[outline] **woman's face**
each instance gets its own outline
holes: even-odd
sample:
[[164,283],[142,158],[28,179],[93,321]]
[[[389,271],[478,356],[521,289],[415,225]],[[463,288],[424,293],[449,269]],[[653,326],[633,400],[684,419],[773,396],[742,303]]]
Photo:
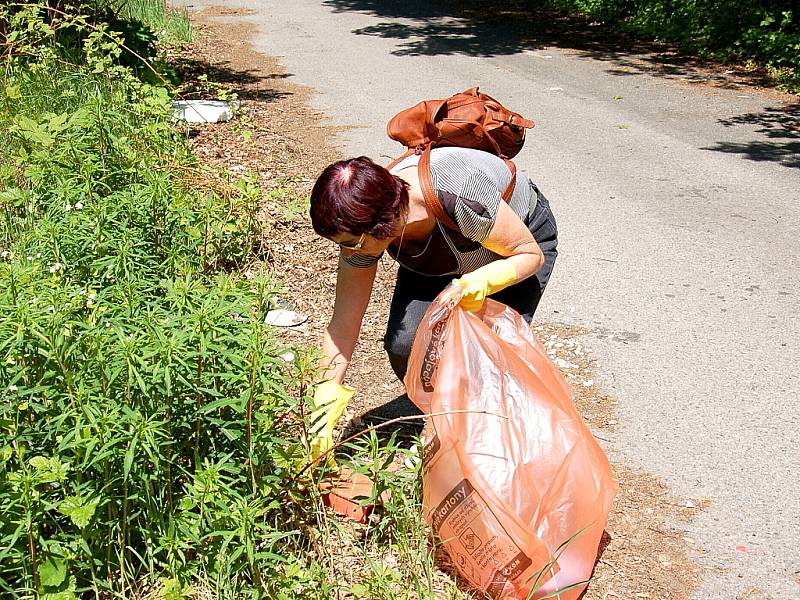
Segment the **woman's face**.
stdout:
[[393,238],[389,238],[381,240],[366,234],[357,235],[349,233],[339,233],[329,238],[340,246],[345,257],[357,254],[368,256],[376,256],[382,253],[392,243]]

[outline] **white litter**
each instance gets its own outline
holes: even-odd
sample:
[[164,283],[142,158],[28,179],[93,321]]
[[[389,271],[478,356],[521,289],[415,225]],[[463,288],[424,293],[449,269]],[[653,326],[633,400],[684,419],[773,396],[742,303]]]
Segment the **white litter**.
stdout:
[[308,318],[308,316],[294,311],[283,309],[276,309],[268,312],[265,318],[265,324],[272,325],[278,327],[293,327],[304,323]]
[[293,362],[295,358],[295,354],[291,351],[287,351],[283,353],[278,356],[283,360],[288,363]]
[[549,91],[563,91],[563,88],[559,87],[551,87],[550,86]]
[[410,448],[410,452],[406,456],[404,460],[404,464],[408,469],[413,470],[417,467],[422,460],[420,456],[418,447],[415,445]]
[[212,100],[189,100],[185,101],[174,101],[172,104],[172,116],[174,120],[181,120],[193,123],[213,123],[229,121],[233,118],[233,110],[238,107],[238,102],[231,103],[222,101]]
[[577,368],[578,365],[572,363],[563,359],[557,357],[552,360],[560,369],[572,369]]

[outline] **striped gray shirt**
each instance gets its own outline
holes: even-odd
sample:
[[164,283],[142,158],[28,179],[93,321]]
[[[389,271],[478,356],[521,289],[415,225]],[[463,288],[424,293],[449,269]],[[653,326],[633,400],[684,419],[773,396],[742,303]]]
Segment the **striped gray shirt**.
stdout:
[[[444,209],[460,229],[455,231],[438,222],[432,236],[440,247],[413,257],[401,253],[395,257],[403,266],[426,275],[443,275],[467,273],[496,260],[499,256],[480,245],[487,237],[494,224],[502,196],[511,178],[511,174],[505,162],[495,155],[467,148],[443,147],[431,151],[431,173],[434,186]],[[532,194],[528,176],[518,168],[515,188],[508,205],[527,224],[536,202],[536,194]],[[367,267],[380,257],[360,256],[356,254],[344,259],[354,267]],[[392,174],[418,164],[420,156],[412,154],[392,169]]]

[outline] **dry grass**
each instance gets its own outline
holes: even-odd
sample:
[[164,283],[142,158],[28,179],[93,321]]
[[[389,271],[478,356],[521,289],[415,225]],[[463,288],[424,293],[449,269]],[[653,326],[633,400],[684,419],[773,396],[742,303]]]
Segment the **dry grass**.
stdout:
[[[335,279],[336,252],[334,246],[314,234],[307,219],[305,202],[314,177],[331,161],[341,158],[330,142],[336,130],[319,124],[322,116],[308,107],[310,91],[289,82],[277,60],[253,51],[248,42],[253,32],[248,24],[213,22],[214,15],[241,14],[226,8],[193,15],[198,41],[183,56],[186,76],[210,71],[210,78],[219,77],[242,99],[240,116],[231,123],[191,128],[193,151],[204,160],[234,173],[256,172],[269,200],[263,207],[264,241],[267,251],[263,263],[253,263],[254,270],[267,266],[275,270],[284,282],[284,298],[293,308],[311,315],[308,323],[284,333],[290,343],[316,346],[331,313]],[[584,600],[629,599],[675,600],[688,599],[699,582],[700,570],[691,557],[696,543],[684,534],[685,526],[706,504],[702,501],[676,500],[656,477],[615,465],[621,488],[612,510],[596,570]],[[403,385],[395,379],[382,350],[382,339],[395,271],[394,265],[384,258],[349,379],[360,392],[346,414],[356,428],[363,414],[403,394]],[[572,384],[576,404],[599,438],[611,440],[616,422],[615,401],[598,386],[594,360],[580,342],[590,331],[555,323],[537,323],[536,332]],[[364,546],[364,529],[331,516],[330,532],[322,544],[330,550],[330,567],[342,583],[337,598],[348,598],[346,591],[361,575],[379,563],[402,569],[404,558],[387,546]],[[434,598],[471,597],[458,583],[444,557],[438,556],[432,585]]]

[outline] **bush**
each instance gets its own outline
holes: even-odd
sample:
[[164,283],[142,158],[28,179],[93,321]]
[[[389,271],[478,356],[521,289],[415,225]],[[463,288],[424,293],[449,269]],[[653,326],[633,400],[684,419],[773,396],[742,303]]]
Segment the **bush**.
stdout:
[[800,7],[797,1],[763,0],[748,3],[741,0],[721,0],[713,2],[698,0],[552,0],[553,4],[562,8],[584,12],[601,21],[656,39],[676,42],[683,51],[724,60],[754,60],[772,69],[782,71],[788,75],[795,74],[800,66]]
[[277,287],[267,276],[246,278],[225,269],[242,266],[255,248],[258,189],[253,183],[227,184],[196,166],[169,119],[170,99],[165,88],[144,83],[120,63],[120,39],[102,24],[87,27],[85,18],[68,23],[80,33],[82,64],[67,64],[71,52],[51,37],[42,15],[36,10],[4,16],[15,25],[14,47],[25,51],[9,55],[2,79],[0,126],[0,389],[0,591],[4,597],[65,599],[110,594],[131,597],[159,588],[166,597],[180,597],[187,585],[201,586],[221,597],[301,597],[322,587],[314,561],[298,558],[309,544],[316,503],[295,476],[306,462],[301,445],[304,364],[287,364],[264,319]]
[[165,0],[17,0],[0,11],[0,56],[13,57],[18,61],[27,57],[36,60],[47,47],[63,59],[76,63],[84,63],[83,49],[87,37],[91,31],[112,31],[119,45],[119,61],[145,78],[153,74],[148,61],[156,61],[157,41],[175,45],[191,41],[192,31],[187,11],[168,8]]

